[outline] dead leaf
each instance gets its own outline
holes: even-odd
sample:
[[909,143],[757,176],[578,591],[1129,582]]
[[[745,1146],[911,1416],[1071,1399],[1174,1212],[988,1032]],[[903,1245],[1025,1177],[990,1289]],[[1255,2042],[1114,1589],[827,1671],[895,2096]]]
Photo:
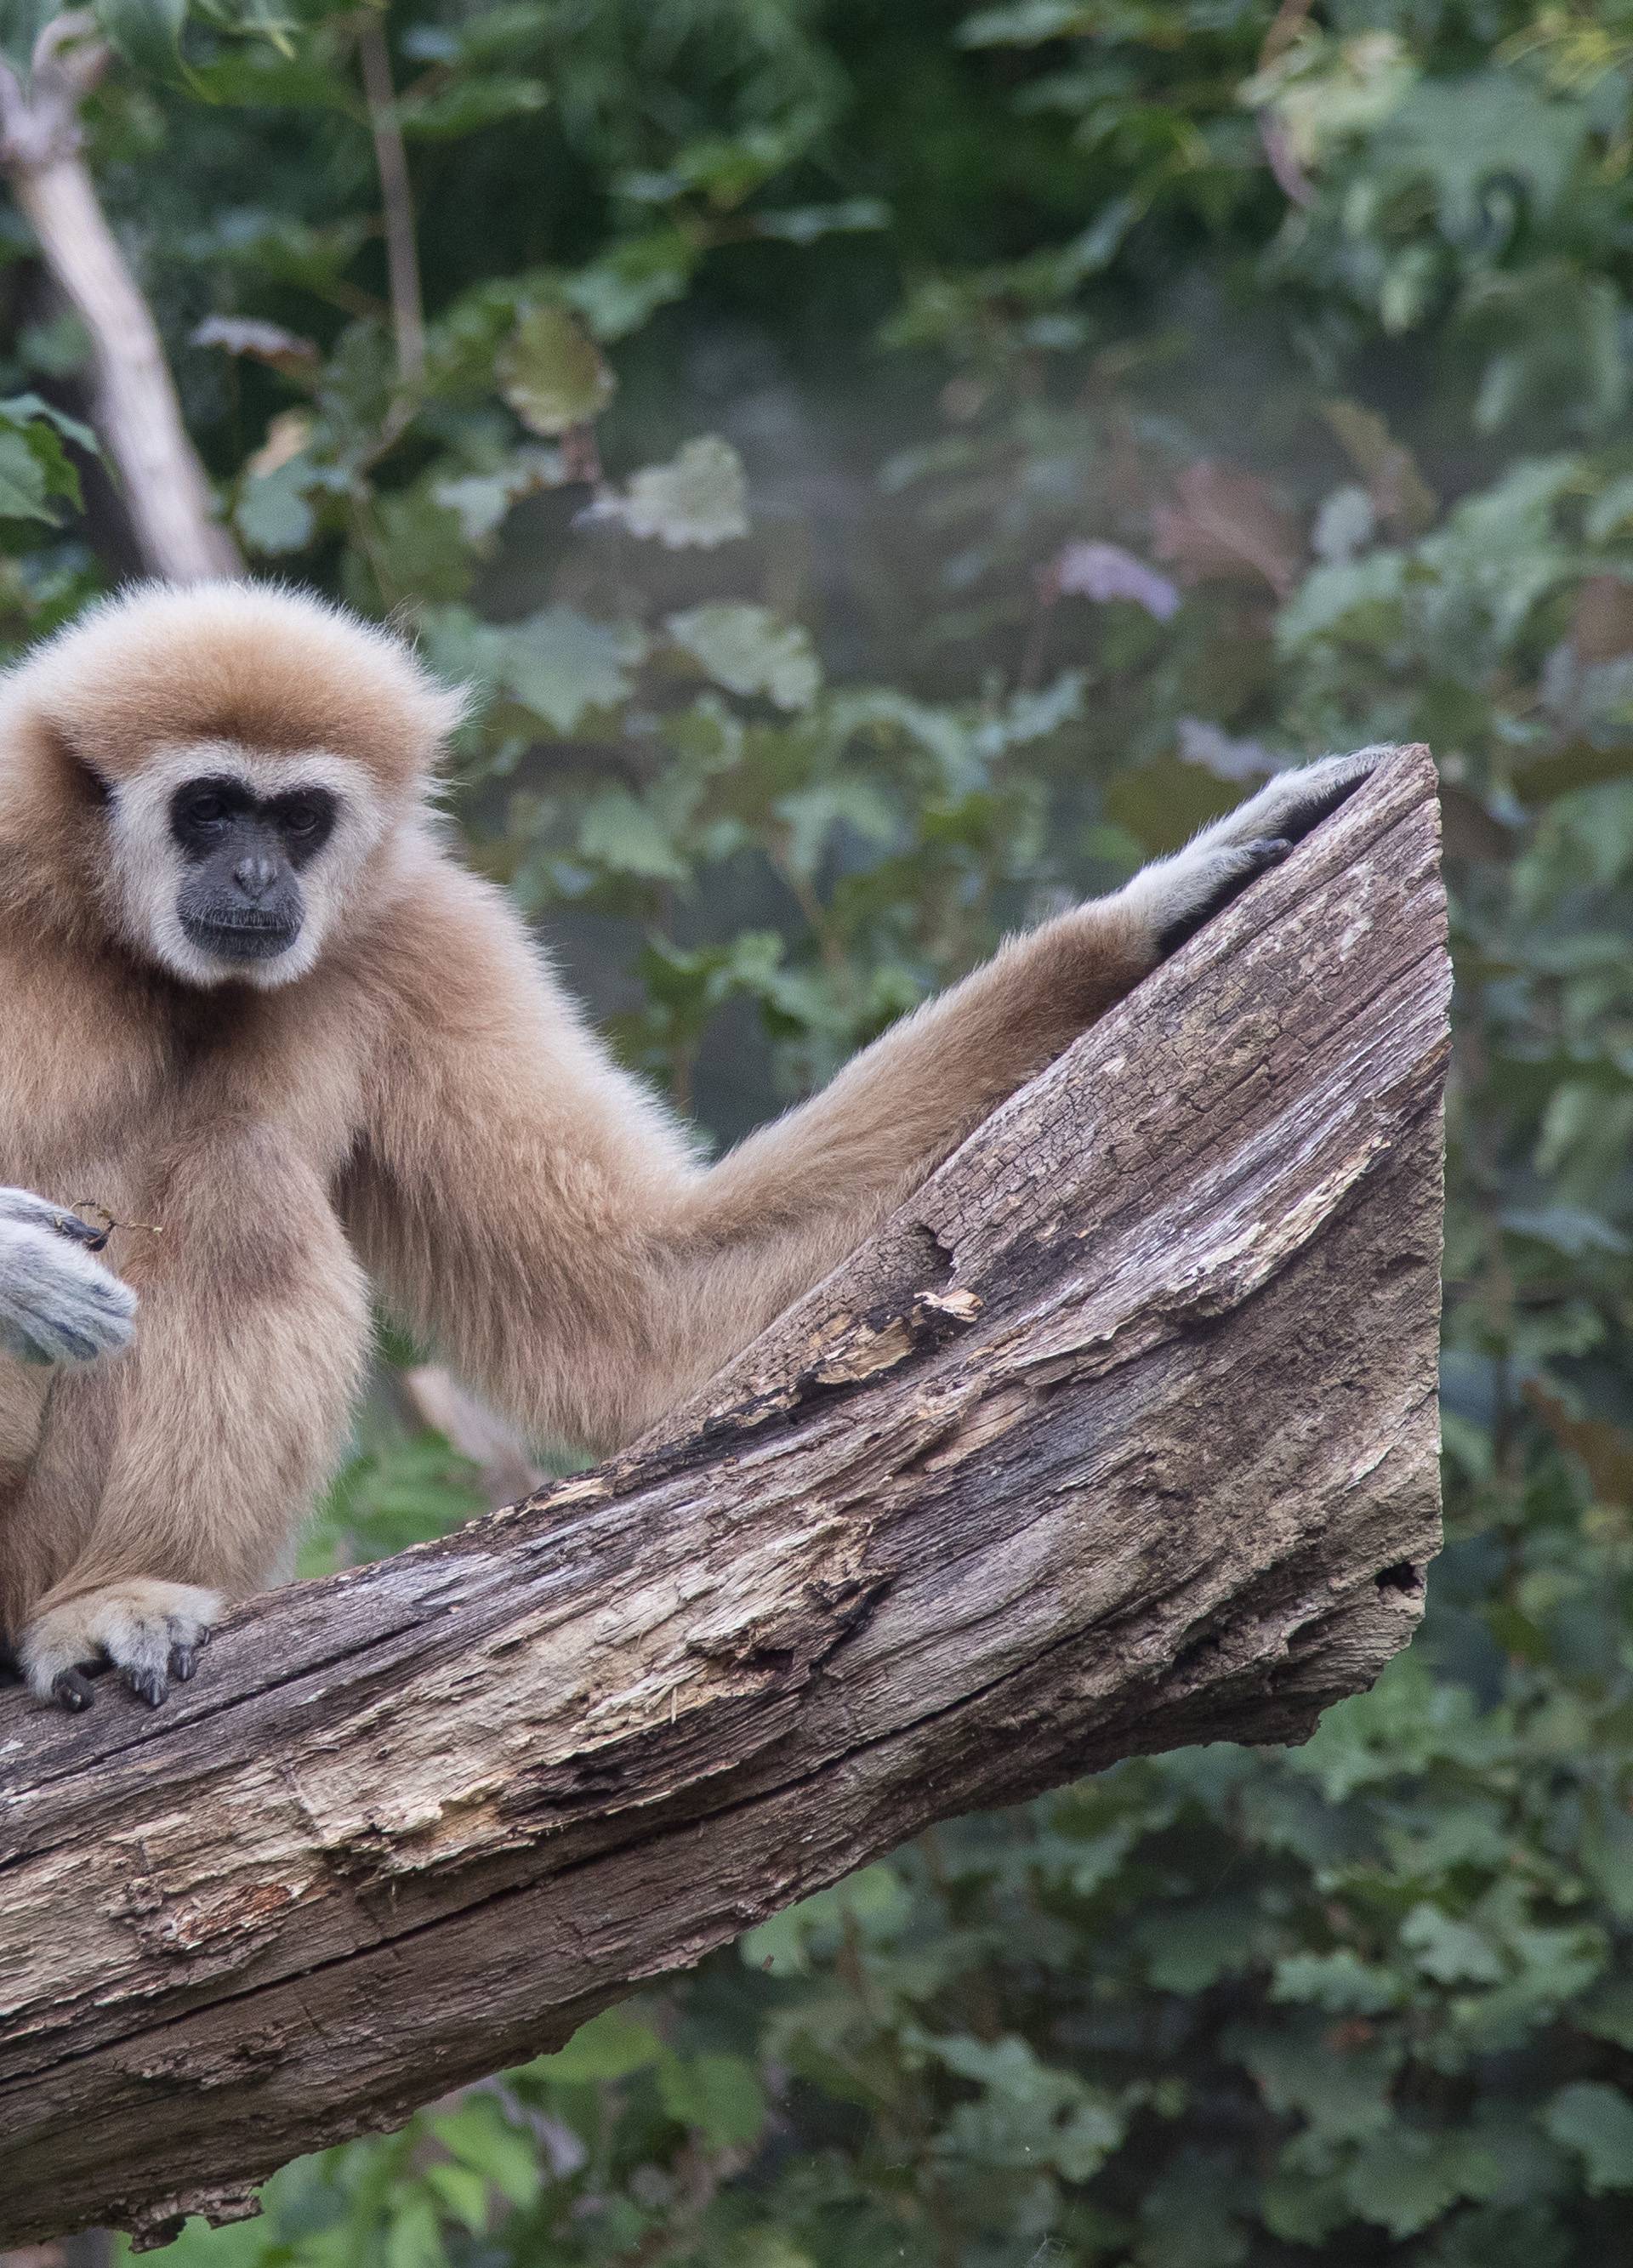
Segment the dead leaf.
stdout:
[[1186,468],[1176,480],[1174,500],[1153,510],[1154,546],[1158,556],[1174,563],[1185,580],[1263,580],[1281,598],[1288,595],[1296,581],[1304,549],[1298,520],[1267,481],[1246,470],[1203,459]]

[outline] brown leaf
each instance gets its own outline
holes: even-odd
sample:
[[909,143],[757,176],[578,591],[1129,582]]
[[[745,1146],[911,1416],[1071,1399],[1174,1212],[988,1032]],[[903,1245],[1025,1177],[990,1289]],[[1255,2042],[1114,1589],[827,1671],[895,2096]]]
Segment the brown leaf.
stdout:
[[1569,641],[1578,660],[1585,665],[1605,663],[1633,652],[1633,585],[1616,575],[1600,575],[1586,578],[1578,591],[1569,633]]
[[193,345],[218,348],[230,354],[262,362],[289,378],[310,378],[319,370],[321,357],[317,344],[276,324],[250,318],[212,316],[200,323],[191,336]]
[[1433,524],[1439,509],[1438,498],[1423,477],[1409,448],[1392,437],[1383,418],[1376,412],[1351,401],[1338,400],[1324,404],[1324,414],[1336,438],[1363,481],[1378,517],[1397,537],[1420,534]]
[[1633,1436],[1608,1421],[1577,1418],[1563,1400],[1533,1380],[1522,1386],[1524,1399],[1550,1434],[1563,1447],[1576,1454],[1586,1469],[1596,1498],[1602,1503],[1633,1507]]
[[1153,512],[1154,547],[1159,557],[1174,562],[1184,579],[1262,579],[1281,598],[1292,590],[1304,550],[1298,522],[1268,482],[1249,471],[1203,459],[1186,468],[1178,477],[1173,502],[1157,506]]

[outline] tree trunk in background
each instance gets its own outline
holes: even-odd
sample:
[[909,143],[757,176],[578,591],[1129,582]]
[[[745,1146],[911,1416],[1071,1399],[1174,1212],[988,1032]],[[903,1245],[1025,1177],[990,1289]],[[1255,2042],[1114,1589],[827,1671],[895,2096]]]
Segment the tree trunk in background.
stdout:
[[225,2219],[254,2209],[253,2185],[297,2152],[400,2120],[426,2098],[565,2039],[586,2016],[953,1813],[1014,1800],[1124,1756],[1203,1740],[1297,1741],[1328,1703],[1366,1686],[1415,1628],[1438,1532],[1436,1391],[1447,970],[1432,767],[1408,752],[969,1140],[885,1227],[646,1445],[437,1543],[254,1602],[235,1616],[196,1680],[154,1715],[113,1695],[82,1719],[0,1702],[0,2237],[16,2242],[100,2220],[160,2242],[188,2210]]
[[179,401],[154,319],[107,222],[80,151],[79,105],[102,72],[107,58],[88,11],[72,11],[52,20],[40,35],[26,91],[12,71],[0,64],[0,169],[37,237],[45,266],[91,335],[96,378],[92,420],[113,468],[146,572],[181,582],[242,573],[242,561],[232,534],[216,520],[209,479],[182,423]]

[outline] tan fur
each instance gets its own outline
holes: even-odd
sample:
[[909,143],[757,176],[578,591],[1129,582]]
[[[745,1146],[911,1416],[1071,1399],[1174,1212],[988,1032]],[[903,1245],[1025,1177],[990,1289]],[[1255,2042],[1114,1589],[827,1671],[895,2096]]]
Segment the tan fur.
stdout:
[[[0,1364],[0,1615],[40,1691],[83,1653],[108,1653],[135,1676],[229,1599],[266,1584],[341,1445],[368,1345],[366,1278],[466,1377],[531,1431],[602,1449],[628,1440],[709,1375],[839,1258],[995,1104],[1047,1062],[1153,965],[1162,926],[1244,867],[1246,829],[1232,821],[1112,899],[1075,909],[1023,939],[869,1048],[823,1093],[712,1167],[587,1030],[502,895],[461,869],[423,815],[421,792],[456,702],[427,680],[406,649],[313,601],[242,585],[142,593],[91,615],[0,685],[0,1179],[163,1225],[162,1237],[121,1237],[114,1256],[140,1297],[134,1347],[106,1363],[54,1373],[48,1402]],[[132,939],[103,886],[122,792],[195,743],[259,755],[314,753],[361,765],[373,785],[378,841],[314,968],[276,989],[184,981]],[[112,814],[86,785],[87,765],[114,788]]]

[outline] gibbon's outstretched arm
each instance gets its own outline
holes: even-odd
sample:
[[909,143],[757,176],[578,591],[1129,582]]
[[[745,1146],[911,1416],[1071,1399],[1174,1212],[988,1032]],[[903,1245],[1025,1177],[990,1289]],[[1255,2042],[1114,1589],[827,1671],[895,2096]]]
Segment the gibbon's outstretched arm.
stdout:
[[496,894],[466,877],[442,874],[425,902],[370,1101],[367,1138],[353,1167],[342,1207],[366,1264],[409,1322],[528,1430],[603,1451],[632,1439],[710,1375],[850,1250],[967,1132],[1354,790],[1372,766],[1371,752],[1283,775],[1179,853],[1144,870],[1114,896],[1082,906],[1007,945],[994,960],[881,1037],[814,1099],[751,1136],[715,1166],[700,1167],[666,1116],[610,1061],[534,956],[519,923]]
[[88,1362],[122,1349],[129,1340],[137,1302],[133,1292],[95,1257],[92,1248],[101,1241],[97,1232],[62,1207],[24,1189],[0,1187],[0,1354],[33,1365]]

